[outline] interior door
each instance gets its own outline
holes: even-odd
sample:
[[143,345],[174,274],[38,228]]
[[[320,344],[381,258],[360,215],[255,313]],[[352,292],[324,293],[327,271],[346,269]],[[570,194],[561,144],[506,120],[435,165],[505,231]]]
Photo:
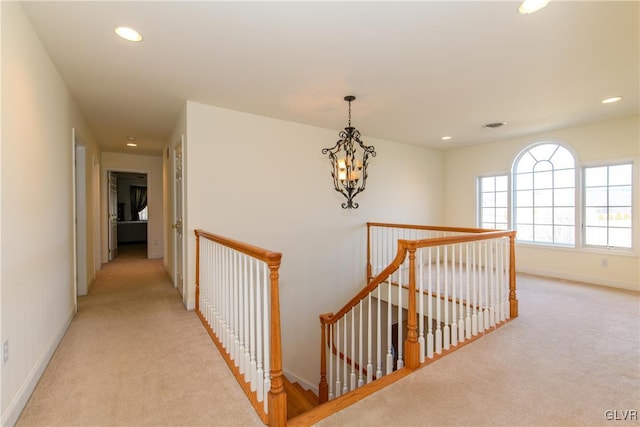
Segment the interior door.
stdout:
[[109,261],[113,260],[118,255],[117,236],[117,222],[118,218],[117,211],[117,176],[114,172],[110,171],[108,173],[108,183],[109,189],[108,196],[108,200],[109,212],[108,210],[109,231],[108,235],[109,239]]
[[175,242],[174,246],[175,250],[175,282],[174,284],[178,289],[182,295],[184,295],[183,264],[183,169],[182,140],[174,147],[174,168],[175,172],[174,181],[174,222],[172,226],[175,231]]

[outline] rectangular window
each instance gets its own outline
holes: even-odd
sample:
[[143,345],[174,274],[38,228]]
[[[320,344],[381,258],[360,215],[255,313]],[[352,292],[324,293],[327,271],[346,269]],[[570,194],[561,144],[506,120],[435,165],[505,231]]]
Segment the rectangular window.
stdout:
[[619,248],[632,248],[632,192],[633,172],[632,163],[612,165],[584,168],[584,198],[585,202],[584,225],[584,241],[586,245],[593,246]]
[[509,207],[508,200],[508,175],[498,175],[494,176],[479,177],[477,180],[478,200],[478,226],[482,228],[493,229],[508,229],[508,211]]

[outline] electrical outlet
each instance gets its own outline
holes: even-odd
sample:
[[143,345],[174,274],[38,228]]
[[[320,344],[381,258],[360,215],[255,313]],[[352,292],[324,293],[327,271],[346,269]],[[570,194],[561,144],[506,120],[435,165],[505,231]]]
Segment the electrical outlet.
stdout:
[[2,365],[5,365],[9,358],[9,344],[8,340],[5,340],[3,344],[2,359]]

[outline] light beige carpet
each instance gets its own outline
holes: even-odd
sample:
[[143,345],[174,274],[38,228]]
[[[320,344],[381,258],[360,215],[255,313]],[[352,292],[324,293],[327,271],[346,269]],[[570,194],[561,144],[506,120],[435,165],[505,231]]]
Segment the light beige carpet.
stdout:
[[606,426],[640,425],[640,299],[638,293],[620,291],[607,288],[519,275],[518,280],[519,317],[498,330],[403,379],[317,424],[323,426]]
[[123,247],[124,253],[102,269],[89,295],[79,299],[79,310],[18,421],[17,426],[147,426],[263,425],[227,367],[194,312],[185,311],[178,292],[172,285],[160,260],[146,260],[140,251],[131,251],[131,247]]

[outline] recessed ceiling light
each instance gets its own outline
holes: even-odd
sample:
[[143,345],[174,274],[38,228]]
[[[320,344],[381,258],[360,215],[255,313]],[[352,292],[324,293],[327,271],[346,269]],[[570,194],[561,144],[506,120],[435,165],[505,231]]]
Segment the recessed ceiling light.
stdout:
[[132,142],[125,144],[130,147],[137,147],[137,144],[135,143],[130,143]]
[[530,14],[535,12],[543,8],[548,4],[549,0],[524,0],[519,7],[519,12],[522,14]]
[[490,123],[483,125],[483,127],[493,129],[503,126],[507,124],[506,122],[493,122],[495,123]]
[[602,100],[601,103],[605,104],[618,102],[618,101],[622,100],[623,97],[621,96],[614,96],[616,97],[612,97]]
[[133,29],[128,27],[116,27],[114,31],[115,31],[117,35],[126,40],[134,42],[138,42],[142,40],[142,37],[140,33]]
[[128,139],[126,140],[131,141],[136,141],[136,137],[130,136],[126,138]]
[[440,139],[444,141],[448,140],[450,140],[453,138],[450,136],[444,136]]

